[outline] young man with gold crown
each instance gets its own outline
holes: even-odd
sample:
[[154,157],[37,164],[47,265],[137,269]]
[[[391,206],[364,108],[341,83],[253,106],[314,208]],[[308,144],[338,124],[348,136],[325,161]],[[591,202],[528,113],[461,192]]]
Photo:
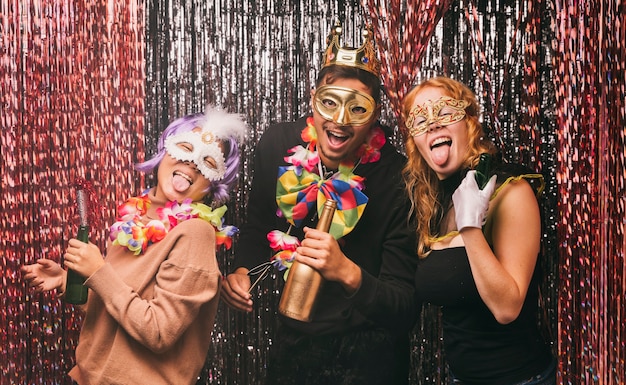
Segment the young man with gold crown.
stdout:
[[[408,208],[401,177],[405,159],[389,142],[389,130],[378,123],[380,108],[380,64],[376,57],[371,29],[365,28],[363,45],[357,49],[339,47],[340,24],[329,34],[323,65],[311,94],[313,114],[293,122],[277,124],[267,130],[256,147],[253,182],[249,198],[247,222],[242,226],[232,273],[226,277],[221,294],[224,301],[232,308],[247,312],[253,309],[251,276],[263,265],[274,264],[282,270],[296,262],[311,267],[323,277],[324,283],[317,297],[311,319],[303,321],[280,314],[281,325],[270,349],[267,384],[400,384],[408,382],[408,336],[417,314],[413,291],[416,243],[407,222]],[[338,203],[329,233],[315,229],[318,213],[330,197]]]

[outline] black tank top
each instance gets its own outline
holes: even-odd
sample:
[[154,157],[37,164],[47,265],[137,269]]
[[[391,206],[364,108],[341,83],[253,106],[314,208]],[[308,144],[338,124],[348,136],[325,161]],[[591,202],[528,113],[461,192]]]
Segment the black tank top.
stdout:
[[441,250],[433,250],[428,257],[420,259],[416,273],[416,285],[418,297],[423,301],[442,306],[444,347],[447,360],[454,375],[465,384],[510,384],[524,380],[543,371],[551,362],[550,350],[543,340],[537,326],[538,269],[535,270],[524,305],[518,318],[510,324],[504,325],[498,323],[480,297],[473,278],[465,247],[454,247]]

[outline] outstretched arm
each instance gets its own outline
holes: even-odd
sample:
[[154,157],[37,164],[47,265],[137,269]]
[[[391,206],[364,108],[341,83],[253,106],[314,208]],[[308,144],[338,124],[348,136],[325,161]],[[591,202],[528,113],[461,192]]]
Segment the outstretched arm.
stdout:
[[36,292],[42,292],[57,289],[62,294],[65,290],[66,271],[57,263],[51,260],[43,258],[45,259],[40,259],[34,264],[21,266],[21,271],[25,280],[29,286],[34,288]]

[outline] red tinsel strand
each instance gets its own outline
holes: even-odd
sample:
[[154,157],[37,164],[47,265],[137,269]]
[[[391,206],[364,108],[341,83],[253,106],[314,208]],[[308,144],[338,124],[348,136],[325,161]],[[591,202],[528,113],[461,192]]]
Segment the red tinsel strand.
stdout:
[[[72,384],[67,374],[73,365],[74,353],[82,319],[81,313],[59,301],[53,293],[36,294],[28,288],[19,271],[22,265],[45,257],[59,262],[68,239],[76,232],[75,221],[69,219],[75,205],[71,185],[77,176],[87,175],[97,191],[112,198],[109,220],[114,217],[115,203],[137,191],[138,179],[129,172],[143,148],[143,138],[140,132],[144,116],[143,23],[141,8],[126,1],[75,2],[43,0],[8,1],[0,2],[0,57],[2,68],[0,79],[2,158],[1,230],[2,298],[6,299],[0,317],[0,383],[31,384]],[[96,214],[90,239],[104,250],[104,229]],[[98,212],[98,206],[91,201],[90,215]],[[121,169],[131,177],[127,179],[117,177]],[[124,148],[116,153],[114,148]]]
[[[583,4],[570,1],[557,1],[557,44],[554,65],[558,72],[554,79],[558,103],[557,112],[560,151],[558,177],[562,218],[559,228],[559,237],[562,241],[561,260],[571,262],[562,264],[560,275],[559,343],[561,356],[581,359],[561,361],[559,374],[561,382],[572,383],[624,384],[624,338],[624,301],[609,300],[625,293],[624,278],[623,220],[624,216],[624,137],[623,112],[616,108],[625,99],[623,76],[625,63],[623,15],[625,11],[615,2],[594,1]],[[586,227],[575,226],[576,223],[587,223]],[[612,79],[616,75],[621,78],[621,82]],[[613,39],[614,31],[622,34]],[[617,176],[614,184],[611,174]],[[593,48],[600,43],[601,49]]]
[[381,78],[387,95],[398,122],[398,127],[403,137],[407,138],[408,132],[401,117],[401,104],[405,95],[415,84],[415,80],[420,69],[420,64],[422,57],[439,21],[450,7],[451,0],[436,1],[438,0],[413,1],[405,2],[401,0],[363,0],[363,7],[369,11],[368,15],[371,18],[381,63]]
[[520,98],[523,112],[520,117],[520,142],[524,145],[520,145],[520,163],[532,168],[538,172],[542,172],[541,152],[542,104],[542,96],[540,92],[540,78],[539,65],[542,53],[541,40],[541,9],[543,5],[543,0],[535,3],[529,1],[527,15],[528,21],[524,23],[526,39],[523,45],[523,59],[522,84]]

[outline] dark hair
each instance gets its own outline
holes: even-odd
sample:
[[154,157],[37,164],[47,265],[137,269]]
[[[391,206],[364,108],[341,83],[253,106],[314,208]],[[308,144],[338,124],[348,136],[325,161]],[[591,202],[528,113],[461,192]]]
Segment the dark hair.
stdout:
[[381,83],[380,78],[368,71],[359,68],[341,65],[329,65],[329,66],[322,68],[318,74],[316,81],[316,88],[323,84],[321,83],[331,84],[338,79],[354,79],[358,80],[367,86],[371,91],[371,95],[377,104],[380,104],[381,88]]

